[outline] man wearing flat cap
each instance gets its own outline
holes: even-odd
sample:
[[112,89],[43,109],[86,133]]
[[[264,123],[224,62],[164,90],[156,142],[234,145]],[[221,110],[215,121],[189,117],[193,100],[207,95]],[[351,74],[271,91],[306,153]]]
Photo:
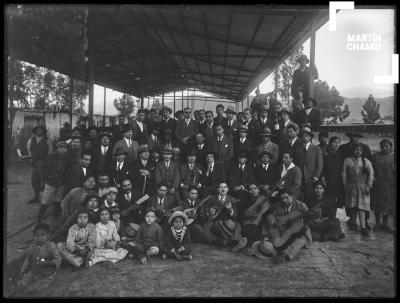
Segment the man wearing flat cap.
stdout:
[[32,130],[33,135],[27,142],[27,148],[28,154],[31,158],[32,175],[31,176],[31,184],[34,191],[34,198],[29,201],[28,200],[28,204],[39,203],[39,194],[43,189],[43,181],[41,175],[41,169],[44,162],[48,155],[52,153],[53,146],[51,140],[46,136],[47,130],[43,125],[37,124]]
[[300,67],[294,71],[292,78],[291,90],[291,94],[293,98],[296,98],[296,92],[297,88],[301,86],[302,87],[304,88],[304,96],[305,98],[309,97],[309,93],[310,77],[311,75],[313,80],[319,79],[318,78],[318,73],[317,69],[315,65],[311,65],[309,68],[307,65],[309,62],[309,60],[306,55],[301,55],[297,60],[297,61],[300,65]]
[[115,155],[115,153],[117,149],[123,150],[127,154],[126,158],[126,162],[130,164],[131,164],[137,159],[139,143],[135,140],[133,140],[133,136],[134,132],[132,125],[126,124],[123,128],[123,132],[124,138],[123,138],[115,143],[113,149],[113,160],[115,160],[116,153]]

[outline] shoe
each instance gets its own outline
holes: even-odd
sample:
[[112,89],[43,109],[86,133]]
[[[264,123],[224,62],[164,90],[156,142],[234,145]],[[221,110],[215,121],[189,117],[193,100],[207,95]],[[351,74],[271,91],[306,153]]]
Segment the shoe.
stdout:
[[87,269],[91,267],[93,264],[94,263],[90,260],[86,260],[85,265],[85,266]]
[[167,255],[166,254],[162,254],[162,259],[165,260],[167,259]]
[[344,239],[346,238],[344,237],[346,237],[344,233],[340,233],[337,238],[338,238],[338,241],[340,241]]
[[184,260],[188,260],[188,261],[192,260],[192,255],[190,254],[186,255],[182,255],[182,257]]
[[348,228],[350,229],[348,230],[357,231],[357,224],[355,223],[350,223]]
[[145,265],[148,264],[148,258],[145,256],[143,257],[139,260],[141,264]]
[[365,228],[370,231],[372,230],[372,228],[367,221],[366,219]]
[[39,203],[39,199],[35,197],[33,198],[26,203],[28,204],[32,204]]
[[181,255],[177,252],[176,251],[172,251],[172,253],[174,256],[178,261],[182,261],[183,259]]
[[365,228],[361,228],[361,234],[366,237],[370,237],[369,230]]
[[284,253],[280,253],[273,258],[273,262],[276,264],[280,264],[284,263],[288,261],[288,257]]
[[237,245],[232,248],[232,252],[234,253],[238,253],[241,250],[246,247],[247,243],[247,239],[246,237],[242,237],[239,241]]

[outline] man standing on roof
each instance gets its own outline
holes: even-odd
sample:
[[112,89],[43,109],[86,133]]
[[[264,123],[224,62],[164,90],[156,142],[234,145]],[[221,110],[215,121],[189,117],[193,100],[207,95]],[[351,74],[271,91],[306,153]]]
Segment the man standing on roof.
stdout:
[[294,71],[292,78],[291,90],[291,94],[293,98],[297,98],[297,89],[301,86],[304,90],[304,98],[309,97],[309,90],[310,74],[314,80],[319,79],[317,67],[314,64],[309,67],[306,65],[310,62],[306,55],[302,55],[296,60],[300,65],[300,67]]

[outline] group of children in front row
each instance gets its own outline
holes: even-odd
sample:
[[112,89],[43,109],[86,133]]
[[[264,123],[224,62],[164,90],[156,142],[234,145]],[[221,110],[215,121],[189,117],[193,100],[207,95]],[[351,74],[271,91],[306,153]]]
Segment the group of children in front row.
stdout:
[[[81,208],[77,214],[77,222],[69,228],[67,239],[65,243],[61,242],[57,244],[49,241],[50,226],[45,223],[38,223],[34,229],[33,243],[27,251],[24,262],[19,274],[17,288],[25,293],[34,292],[40,292],[46,288],[52,283],[63,260],[71,264],[77,269],[84,265],[88,268],[99,262],[107,262],[110,267],[117,262],[124,259],[128,254],[129,258],[137,257],[141,264],[147,264],[151,256],[160,255],[164,258],[172,257],[180,261],[192,259],[191,250],[191,240],[190,233],[187,227],[188,217],[182,211],[176,211],[169,217],[168,221],[171,227],[165,237],[162,229],[156,221],[156,210],[150,206],[145,212],[145,221],[140,227],[135,237],[130,234],[129,229],[123,229],[120,220],[120,213],[118,208],[103,208],[97,210],[93,204],[93,196],[89,196],[84,200],[85,208]],[[90,223],[89,217],[98,210],[100,221],[96,224]]]

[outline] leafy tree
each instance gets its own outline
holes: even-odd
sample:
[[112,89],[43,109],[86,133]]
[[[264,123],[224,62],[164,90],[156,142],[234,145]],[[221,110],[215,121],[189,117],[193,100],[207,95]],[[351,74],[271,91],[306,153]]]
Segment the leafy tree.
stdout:
[[136,102],[132,96],[125,94],[122,95],[124,96],[117,98],[115,98],[114,101],[114,106],[120,114],[122,114],[127,117],[128,117],[133,113],[135,106]]
[[339,92],[334,86],[330,87],[326,81],[319,80],[315,83],[314,90],[314,99],[317,100],[317,106],[315,106],[321,110],[321,119],[329,119],[329,124],[337,124],[337,120],[343,121],[345,119],[351,114],[347,105],[343,107],[344,103],[344,99]]
[[363,119],[364,123],[369,124],[375,124],[380,118],[379,110],[381,105],[377,103],[374,97],[370,94],[364,105],[362,106],[363,110],[361,112]]

